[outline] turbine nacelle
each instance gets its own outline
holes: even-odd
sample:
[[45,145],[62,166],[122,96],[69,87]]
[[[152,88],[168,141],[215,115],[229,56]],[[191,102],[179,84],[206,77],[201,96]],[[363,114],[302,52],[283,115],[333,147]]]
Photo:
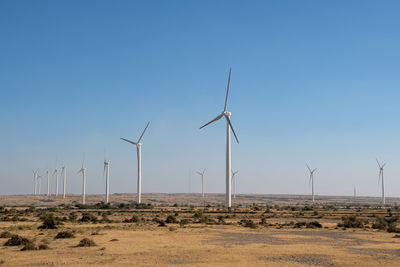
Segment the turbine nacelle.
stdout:
[[226,116],[230,117],[231,116],[231,112],[229,111],[225,111],[222,113],[225,117]]

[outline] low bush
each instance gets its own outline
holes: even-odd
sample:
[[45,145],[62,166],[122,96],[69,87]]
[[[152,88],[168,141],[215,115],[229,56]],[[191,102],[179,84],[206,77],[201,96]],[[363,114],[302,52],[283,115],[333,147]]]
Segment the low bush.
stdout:
[[85,238],[81,240],[80,239],[79,245],[78,243],[77,247],[87,247],[96,246],[96,243],[91,239]]
[[3,231],[0,235],[0,238],[9,238],[13,235],[11,233],[7,231]]
[[25,245],[29,243],[33,243],[32,241],[28,239],[15,234],[16,235],[12,235],[12,237],[4,243],[4,246],[18,246]]
[[21,251],[32,250],[37,250],[37,248],[33,242],[29,242],[25,244],[25,245],[21,250]]
[[59,219],[53,216],[55,215],[51,214],[46,214],[42,216],[41,215],[41,220],[43,221],[42,225],[37,228],[40,229],[57,229],[57,225],[61,224],[60,223]]
[[239,222],[242,226],[247,227],[254,229],[258,227],[257,226],[254,222],[253,220],[249,219],[245,220],[247,219],[244,219]]
[[364,228],[365,222],[364,220],[360,219],[353,215],[349,216],[343,216],[342,219],[342,223],[340,223],[339,222],[338,227],[349,228]]
[[72,233],[74,232],[68,231],[62,231],[58,233],[55,237],[55,239],[62,239],[69,238],[73,238],[76,236]]
[[174,215],[171,215],[167,216],[167,217],[165,221],[167,223],[177,223],[176,217]]
[[90,213],[85,212],[84,214],[83,212],[81,219],[78,221],[83,222],[91,222],[96,223],[98,220],[96,216]]
[[124,222],[126,222],[137,223],[142,221],[143,220],[136,215],[134,215],[129,219],[125,219]]
[[49,246],[46,244],[40,244],[38,247],[39,250],[45,250],[49,249]]

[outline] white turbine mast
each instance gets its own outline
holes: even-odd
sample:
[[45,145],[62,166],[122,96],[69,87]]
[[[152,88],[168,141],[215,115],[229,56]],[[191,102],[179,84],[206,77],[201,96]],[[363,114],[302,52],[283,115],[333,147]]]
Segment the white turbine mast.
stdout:
[[315,200],[314,185],[314,172],[318,169],[316,168],[312,170],[311,169],[307,163],[307,167],[310,173],[310,178],[309,183],[313,184],[312,185],[312,200],[313,204],[315,204]]
[[204,170],[201,172],[197,171],[197,175],[198,173],[201,177],[202,183],[202,195],[203,199],[205,195],[204,194],[204,176],[206,169],[202,169]]
[[138,170],[137,179],[137,203],[140,204],[141,202],[141,140],[150,123],[151,122],[148,122],[140,137],[137,142],[134,142],[130,140],[122,138],[119,138],[127,142],[136,146],[137,150],[137,172]]
[[79,173],[77,174],[82,173],[82,184],[83,182],[82,187],[82,204],[85,205],[85,201],[86,187],[85,189],[86,185],[86,168],[84,168],[84,160],[83,160],[81,169],[76,173]]
[[65,200],[66,196],[66,167],[64,166],[62,167],[63,183],[63,197]]
[[58,172],[58,169],[56,168],[53,173],[53,175],[55,175],[56,182],[55,185],[55,195],[57,198],[59,189]]
[[231,113],[227,109],[229,90],[231,73],[231,69],[230,68],[228,79],[226,96],[224,109],[222,113],[212,120],[199,128],[201,129],[214,122],[222,118],[223,117],[225,117],[227,123],[226,134],[226,203],[225,203],[227,208],[231,208],[231,150],[230,133],[232,129],[232,131],[237,142],[238,143],[239,143],[238,139],[234,130],[231,123],[230,119]]
[[387,163],[385,163],[381,165],[378,160],[379,159],[376,159],[377,165],[378,163],[379,171],[379,176],[378,185],[381,181],[382,187],[382,205],[385,205],[385,196],[384,179],[384,168],[386,164]]
[[31,170],[33,171],[34,178],[33,176],[34,188],[34,192],[33,192],[35,196],[37,193],[37,178],[39,169],[38,171],[38,168],[35,172],[35,170]]
[[38,191],[38,195],[42,194],[41,193],[41,180],[42,176],[39,174],[37,177]]
[[238,172],[239,171],[233,172],[232,170],[232,187],[233,195],[234,199],[236,199],[237,183],[237,179],[236,175]]
[[105,195],[105,203],[108,204],[109,202],[109,182],[110,166],[110,162],[105,159],[104,162],[104,167],[103,178],[105,175],[106,180]]
[[50,174],[49,170],[46,170],[47,182],[47,196],[50,196]]

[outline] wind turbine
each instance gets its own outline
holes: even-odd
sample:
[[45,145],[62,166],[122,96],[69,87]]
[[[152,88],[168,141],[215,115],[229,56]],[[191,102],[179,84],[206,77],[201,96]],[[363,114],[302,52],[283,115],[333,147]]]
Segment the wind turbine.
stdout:
[[236,198],[236,194],[237,182],[237,178],[235,178],[235,177],[238,172],[239,171],[233,172],[232,170],[232,185],[234,194],[234,198]]
[[228,111],[227,108],[228,99],[230,82],[231,73],[231,69],[230,68],[228,79],[226,96],[224,109],[222,113],[212,120],[199,128],[201,129],[214,122],[222,118],[224,116],[227,122],[226,135],[226,203],[225,203],[227,208],[231,207],[231,150],[230,133],[231,129],[238,144],[239,142],[230,120],[231,112]]
[[56,184],[55,191],[56,189],[55,195],[57,198],[59,189],[58,173],[58,169],[56,168],[53,173],[54,176],[55,174],[56,180]]
[[105,203],[108,204],[109,202],[109,177],[110,165],[109,167],[110,162],[105,159],[104,162],[104,167],[103,178],[105,174],[106,180],[106,191],[105,189],[106,196]]
[[38,171],[38,168],[35,172],[35,170],[31,170],[33,171],[34,179],[33,178],[34,184],[34,195],[38,194],[37,193],[37,178],[39,169]]
[[312,185],[312,200],[313,204],[315,204],[315,200],[314,187],[314,172],[318,169],[316,168],[312,170],[311,169],[307,163],[307,167],[310,173],[310,177],[309,184],[311,181]]
[[42,176],[39,174],[37,177],[38,191],[38,195],[42,194],[41,193],[41,180]]
[[81,169],[77,172],[79,174],[81,171],[83,180],[82,193],[82,204],[85,205],[85,192],[86,176],[86,168],[84,168],[84,161],[83,161]]
[[379,167],[379,178],[378,185],[382,178],[382,204],[385,205],[385,200],[384,183],[384,167],[386,164],[385,162],[382,166],[376,158],[376,161]]
[[140,142],[142,138],[150,123],[151,122],[148,122],[140,137],[137,142],[134,142],[130,140],[122,138],[119,139],[121,139],[136,146],[137,150],[137,161],[138,165],[137,169],[138,173],[137,184],[137,203],[140,204],[141,202],[141,142]]
[[46,170],[47,180],[47,196],[50,196],[50,174],[49,170]]
[[66,194],[66,167],[64,166],[62,167],[63,183],[63,197],[65,200]]
[[202,182],[202,196],[204,199],[204,174],[206,169],[204,169],[203,172],[201,172],[197,171],[197,173],[201,176]]

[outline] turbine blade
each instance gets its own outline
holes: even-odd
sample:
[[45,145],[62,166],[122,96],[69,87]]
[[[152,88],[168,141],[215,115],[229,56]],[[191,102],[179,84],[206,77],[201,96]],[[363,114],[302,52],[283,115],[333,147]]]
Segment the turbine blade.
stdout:
[[232,125],[230,120],[228,116],[225,116],[226,119],[229,124],[232,131],[238,144],[239,144],[239,142],[235,132]]
[[206,170],[204,167],[203,172],[203,176]]
[[316,168],[311,172],[313,173],[318,169]]
[[136,145],[138,144],[130,140],[122,138],[119,138],[125,141],[134,145]]
[[203,174],[197,171],[196,173],[200,175],[201,175]]
[[227,91],[226,95],[225,104],[224,111],[228,110],[227,109],[227,105],[229,92],[230,82],[231,73],[231,69],[230,67],[229,73],[227,87]]
[[382,168],[387,164],[385,163],[380,167]]
[[307,163],[306,165],[310,173],[312,172],[311,169]]
[[142,138],[150,123],[150,121],[149,121],[146,126],[140,137],[138,141],[138,144],[140,142]]
[[381,166],[378,160],[379,159],[376,159],[377,165],[378,163],[379,168],[381,168]]
[[221,114],[219,115],[215,118],[209,122],[199,128],[201,129],[210,124],[220,119],[223,115],[224,114]]
[[312,178],[312,174],[310,174],[309,185],[311,182]]

